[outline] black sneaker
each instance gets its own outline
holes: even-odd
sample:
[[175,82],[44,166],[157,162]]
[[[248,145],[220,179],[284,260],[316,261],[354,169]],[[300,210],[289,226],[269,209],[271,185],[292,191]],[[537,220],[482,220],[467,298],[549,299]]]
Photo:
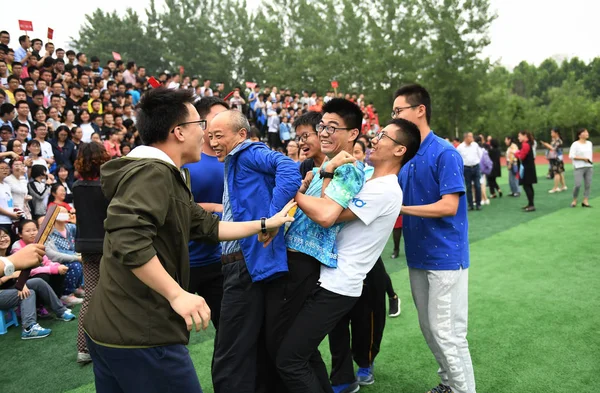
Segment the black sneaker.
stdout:
[[388,312],[389,317],[396,317],[400,315],[401,311],[401,301],[397,295],[393,296],[395,297],[389,299],[389,314]]
[[439,384],[439,385],[435,387],[426,393],[452,393],[452,390],[450,386]]
[[399,254],[399,251],[398,250],[394,250],[392,255],[391,258],[391,259],[395,259],[398,258]]

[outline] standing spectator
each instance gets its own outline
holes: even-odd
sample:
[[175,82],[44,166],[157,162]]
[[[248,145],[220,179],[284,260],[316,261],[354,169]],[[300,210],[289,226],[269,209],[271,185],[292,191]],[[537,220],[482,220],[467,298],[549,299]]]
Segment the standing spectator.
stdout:
[[0,161],[0,227],[7,229],[12,234],[12,222],[18,220],[23,213],[20,211],[15,210],[11,188],[11,187],[5,180],[10,174],[10,169],[9,164],[4,161]]
[[577,134],[578,140],[573,143],[570,148],[569,157],[573,160],[575,183],[573,191],[573,202],[571,203],[571,207],[576,207],[579,192],[582,182],[584,182],[584,198],[582,203],[582,207],[591,207],[589,204],[589,199],[593,174],[593,147],[592,142],[589,141],[589,133],[587,129],[581,128]]
[[497,196],[496,191],[499,197],[504,196],[498,184],[496,179],[501,176],[501,165],[500,161],[501,153],[499,147],[498,141],[495,139],[491,139],[489,145],[490,147],[488,153],[489,157],[493,164],[491,173],[487,177],[487,179],[490,191],[490,198],[495,199]]
[[268,140],[269,147],[273,150],[276,150],[280,146],[279,131],[280,120],[278,114],[276,110],[272,108],[267,111]]
[[28,129],[28,133],[27,138],[30,139],[32,138],[34,125],[29,119],[30,114],[30,110],[29,106],[25,100],[21,100],[16,103],[15,108],[17,112],[17,116],[13,123],[13,127],[16,131],[20,125],[26,126]]
[[126,66],[126,70],[123,73],[123,81],[127,84],[135,85],[136,81],[136,77],[135,72],[136,74],[137,68],[136,63],[133,61],[129,61]]
[[210,79],[204,79],[203,84],[203,85],[200,89],[200,96],[203,97],[211,97],[213,96],[213,92],[211,88],[210,89],[211,81]]
[[535,141],[533,135],[527,131],[521,131],[518,135],[519,142],[521,142],[521,149],[516,152],[515,155],[521,162],[519,176],[519,183],[525,191],[528,201],[528,205],[522,208],[526,212],[532,212],[536,210],[534,203],[534,193],[533,184],[537,184],[537,176],[536,172],[534,151],[532,147],[533,142]]
[[[395,94],[393,117],[407,119],[418,125],[421,135],[421,145],[416,157],[401,168],[399,181],[404,194],[402,210],[404,216],[405,252],[407,260],[412,294],[417,310],[420,327],[425,339],[439,366],[440,384],[429,393],[449,393],[454,392],[475,393],[476,389],[472,363],[467,341],[468,309],[468,277],[470,264],[465,186],[461,176],[464,166],[461,155],[450,144],[434,134],[429,126],[431,118],[431,100],[428,92],[418,84],[401,87]],[[442,314],[439,310],[448,310]]]
[[65,169],[68,173],[68,181],[72,183],[74,176],[74,162],[76,158],[76,149],[74,143],[69,139],[70,131],[67,126],[60,126],[55,133],[55,137],[51,142],[54,157],[56,161],[56,166]]
[[68,127],[68,129],[72,129],[73,127],[77,126],[75,123],[75,112],[71,109],[66,109],[65,111],[64,118],[64,122],[60,125],[64,125]]
[[518,180],[519,168],[519,161],[515,154],[519,149],[517,145],[513,142],[513,137],[509,136],[505,136],[505,145],[507,146],[506,155],[506,161],[509,177],[509,186],[512,192],[507,196],[514,197],[520,197],[520,189]]
[[21,63],[26,68],[29,64],[29,60],[33,54],[29,50],[31,44],[28,35],[23,35],[19,37],[19,41],[20,47],[15,50],[14,55],[14,61]]
[[23,211],[27,219],[31,219],[31,214],[28,202],[33,198],[28,193],[28,189],[27,180],[25,176],[26,172],[26,168],[23,162],[18,159],[12,160],[10,165],[12,170],[12,174],[4,179],[4,183],[9,185],[11,190],[13,201],[13,205],[14,207]]
[[291,137],[291,126],[290,126],[288,117],[284,114],[281,119],[281,122],[279,126],[279,136],[281,143],[284,148],[285,149],[290,141]]
[[[478,144],[474,142],[473,133],[469,132],[464,134],[464,141],[456,148],[462,157],[464,164],[464,179],[466,188],[467,196],[468,210],[473,210],[474,205],[476,210],[481,210],[481,204],[482,196],[480,163],[482,156],[482,151]],[[475,202],[473,199],[473,187],[475,190]]]
[[65,190],[66,194],[64,199],[65,203],[69,204],[73,204],[73,200],[72,187],[73,181],[69,179],[70,173],[64,165],[58,165],[56,173],[56,184],[63,186]]
[[554,179],[554,187],[548,193],[554,193],[567,190],[564,174],[564,166],[562,150],[563,142],[560,133],[557,129],[551,129],[551,143],[549,143],[542,141],[541,142],[548,150],[547,156],[549,160],[550,167],[550,171],[553,175]]
[[29,194],[32,198],[31,202],[32,208],[32,217],[35,222],[41,217],[45,216],[46,214],[52,180],[48,178],[46,166],[40,165],[33,165],[31,169],[30,178],[31,180],[28,185]]
[[83,327],[83,322],[91,297],[95,290],[100,276],[100,263],[102,256],[104,237],[105,233],[103,225],[108,207],[108,202],[102,193],[100,180],[100,168],[104,163],[109,161],[110,157],[102,145],[97,142],[83,144],[79,150],[75,168],[81,177],[73,186],[74,208],[80,213],[77,222],[75,241],[75,251],[82,254],[83,271],[85,286],[85,297],[79,315],[79,321],[77,341],[77,362],[84,364],[91,362],[91,358],[86,344]]

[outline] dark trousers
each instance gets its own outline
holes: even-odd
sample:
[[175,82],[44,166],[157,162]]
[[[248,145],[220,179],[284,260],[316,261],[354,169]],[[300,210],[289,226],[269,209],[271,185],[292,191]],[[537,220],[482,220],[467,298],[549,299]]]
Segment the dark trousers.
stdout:
[[487,178],[487,180],[490,192],[491,195],[495,195],[496,191],[500,191],[500,188],[497,182],[497,177],[493,177],[488,175]]
[[385,276],[385,291],[390,299],[393,298],[397,295],[394,290],[391,278],[385,269],[385,266],[382,262],[383,269]]
[[268,132],[268,139],[269,147],[273,150],[274,150],[281,146],[281,142],[279,138],[279,133],[277,132]]
[[476,165],[471,167],[467,166],[464,166],[464,173],[465,185],[467,193],[467,197],[468,207],[472,208],[473,204],[472,185],[473,184],[475,191],[475,202],[476,206],[481,206],[481,183],[480,181],[481,177],[480,166]]
[[386,280],[387,274],[381,258],[379,258],[373,268],[367,275],[363,284],[363,290],[361,296],[353,307],[338,323],[334,329],[329,335],[329,341],[332,359],[331,383],[335,386],[354,382],[355,378],[353,360],[362,368],[367,368],[371,366],[379,352],[386,320]]
[[55,274],[51,274],[43,273],[41,274],[36,274],[34,277],[40,278],[47,282],[53,290],[56,295],[59,299],[64,295],[65,283],[65,275]]
[[223,281],[223,294],[217,339],[217,343],[214,354],[212,374],[214,393],[253,393],[266,391],[267,365],[268,357],[264,340],[265,290],[264,283],[253,283],[244,260],[222,265]]
[[339,295],[317,286],[305,303],[282,342],[276,358],[276,366],[283,381],[289,392],[294,393],[332,393],[333,391],[329,382],[325,365],[318,350],[319,345],[327,335],[335,328],[338,323],[352,308],[358,299],[356,298]]
[[[288,274],[266,283],[265,337],[267,346],[267,350],[270,357],[270,363],[274,365],[278,350],[292,323],[301,310],[307,298],[316,286],[320,275],[320,262],[314,258],[303,253],[287,251],[288,263]],[[283,393],[287,390],[273,367],[269,380],[271,392]]]
[[534,192],[533,185],[531,184],[524,184],[522,185],[527,197],[528,201],[528,206],[534,206]]
[[98,393],[159,393],[170,392],[203,393],[193,364],[186,346],[181,344],[137,349],[112,348],[96,344],[86,335],[87,344],[93,363],[96,391]]
[[190,270],[190,283],[188,289],[189,293],[195,293],[204,298],[211,311],[211,319],[216,330],[218,331],[221,308],[221,303],[223,296],[223,280],[222,267],[221,262],[199,267],[192,267]]

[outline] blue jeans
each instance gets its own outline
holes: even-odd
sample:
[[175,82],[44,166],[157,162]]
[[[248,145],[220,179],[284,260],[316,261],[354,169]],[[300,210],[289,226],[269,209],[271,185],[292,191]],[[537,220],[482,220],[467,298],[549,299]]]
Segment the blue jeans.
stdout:
[[86,334],[87,345],[93,361],[96,389],[96,393],[166,393],[170,392],[203,393],[193,364],[186,346],[182,344],[162,346],[147,348],[116,348],[108,347],[94,343]]
[[474,186],[475,190],[475,203],[478,208],[481,204],[481,183],[480,181],[481,177],[480,166],[476,165],[471,167],[467,166],[464,166],[464,174],[465,184],[467,195],[468,208],[472,208],[473,204],[472,185]]
[[512,194],[520,194],[520,190],[519,186],[518,181],[515,174],[512,171],[510,167],[509,167],[508,171],[509,175],[509,184],[511,191]]

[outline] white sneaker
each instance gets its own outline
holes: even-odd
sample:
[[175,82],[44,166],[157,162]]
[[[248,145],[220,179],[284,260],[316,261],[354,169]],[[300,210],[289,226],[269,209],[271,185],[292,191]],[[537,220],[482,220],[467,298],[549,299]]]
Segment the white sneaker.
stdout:
[[560,189],[554,189],[554,188],[550,190],[547,192],[551,194],[553,193],[557,193],[563,191]]
[[568,190],[568,188],[566,185],[560,190],[564,191]]
[[73,294],[66,296],[66,295],[61,297],[60,300],[64,302],[67,306],[72,306],[83,303],[83,299],[75,297]]

